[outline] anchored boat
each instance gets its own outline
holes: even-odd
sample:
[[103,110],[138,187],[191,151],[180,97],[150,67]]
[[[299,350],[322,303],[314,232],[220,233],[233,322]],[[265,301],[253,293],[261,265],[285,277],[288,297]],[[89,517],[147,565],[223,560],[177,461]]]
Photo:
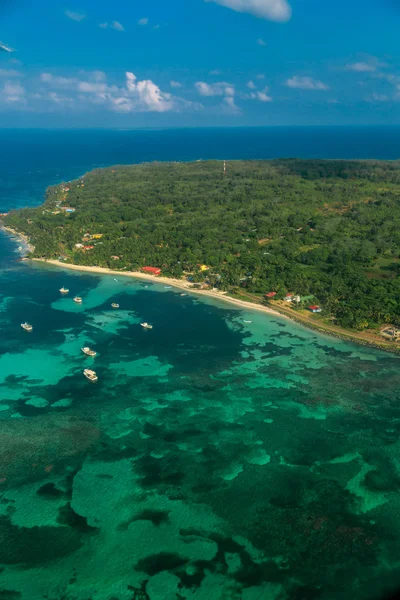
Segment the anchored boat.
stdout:
[[60,290],[59,290],[61,294],[67,294],[69,293],[69,289],[68,289],[63,286]]
[[112,303],[111,306],[112,308],[116,308],[116,309],[120,307],[121,306],[117,303]]
[[141,322],[141,326],[146,329],[150,329],[149,330],[153,328],[154,327],[146,322],[142,323]]
[[91,357],[95,357],[97,354],[97,352],[88,347],[83,347],[85,348],[81,348],[81,351],[86,355]]
[[82,298],[80,297],[76,297],[72,300],[75,300],[73,301],[79,304],[82,304]]
[[83,372],[84,375],[89,381],[96,382],[98,381],[98,377],[95,371],[89,369],[85,369]]
[[31,330],[32,332],[33,326],[26,322],[22,324],[21,323],[21,327],[25,330],[30,332]]

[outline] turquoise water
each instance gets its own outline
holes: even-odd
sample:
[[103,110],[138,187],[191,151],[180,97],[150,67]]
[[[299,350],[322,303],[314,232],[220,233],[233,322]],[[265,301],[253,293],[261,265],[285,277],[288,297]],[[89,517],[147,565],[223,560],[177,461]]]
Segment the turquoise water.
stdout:
[[[0,600],[373,600],[400,584],[400,360],[394,356],[319,335],[282,318],[235,308],[217,301],[185,296],[156,282],[148,284],[121,277],[91,275],[17,262],[16,243],[0,233]],[[100,380],[92,385],[81,374],[85,367],[94,367]],[[21,203],[21,188],[9,182],[9,199]],[[99,356],[90,360],[79,351],[84,344],[95,348]],[[20,328],[24,319],[35,327],[30,334]],[[144,320],[155,326],[150,332],[139,327]],[[75,293],[84,298],[82,307],[72,302]],[[63,285],[71,290],[65,298],[58,291]],[[121,304],[117,310],[111,308],[112,301]]]

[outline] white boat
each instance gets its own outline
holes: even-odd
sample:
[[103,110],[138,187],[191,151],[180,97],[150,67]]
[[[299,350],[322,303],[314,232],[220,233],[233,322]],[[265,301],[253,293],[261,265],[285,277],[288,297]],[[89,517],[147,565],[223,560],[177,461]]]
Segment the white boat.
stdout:
[[244,323],[248,323],[249,324],[253,322],[249,320],[248,320],[243,320]]
[[22,251],[23,249],[20,245],[18,248],[19,251]]
[[69,293],[69,289],[68,289],[63,286],[64,287],[60,288],[59,292],[63,294],[67,294]]
[[117,282],[118,281],[115,277],[114,280],[115,281]]
[[89,369],[85,369],[83,372],[84,376],[90,381],[95,382],[98,380],[98,377],[95,371]]
[[95,357],[97,354],[97,352],[88,347],[84,347],[80,349],[84,354],[91,357]]
[[164,286],[165,289],[170,289],[173,287],[171,286]]
[[116,309],[120,307],[120,305],[116,303],[112,303],[111,306],[112,308],[116,308]]
[[78,297],[76,297],[72,300],[75,300],[73,301],[79,304],[82,304],[82,298],[77,296]]
[[146,329],[150,329],[149,330],[153,328],[154,327],[146,322],[142,323],[141,322],[141,326]]
[[31,325],[26,322],[22,324],[21,323],[21,327],[25,330],[31,332],[33,328],[32,325]]
[[181,293],[180,296],[183,297],[187,296],[189,294],[183,293]]

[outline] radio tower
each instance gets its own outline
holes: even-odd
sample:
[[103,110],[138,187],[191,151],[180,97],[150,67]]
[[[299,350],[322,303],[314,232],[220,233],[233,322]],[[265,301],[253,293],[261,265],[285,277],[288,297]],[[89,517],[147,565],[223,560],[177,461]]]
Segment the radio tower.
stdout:
[[226,175],[226,171],[227,173],[226,168],[226,160],[224,160],[224,170],[223,171],[224,175]]

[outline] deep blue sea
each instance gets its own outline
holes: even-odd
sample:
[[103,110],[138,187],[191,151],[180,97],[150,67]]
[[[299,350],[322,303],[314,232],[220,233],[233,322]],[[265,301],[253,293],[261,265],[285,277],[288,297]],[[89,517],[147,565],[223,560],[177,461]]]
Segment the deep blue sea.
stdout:
[[[317,334],[285,319],[233,307],[218,301],[185,296],[156,282],[149,284],[121,277],[91,275],[17,261],[19,242],[0,232],[0,600],[378,600],[400,583],[400,373],[398,357]],[[397,159],[400,155],[400,128],[274,129],[135,131],[2,131],[0,139],[0,211],[41,203],[46,185],[78,176],[95,166],[155,160],[191,160],[213,158],[266,158],[283,156]],[[100,380],[93,385],[82,376],[84,367],[95,367]],[[88,344],[99,353],[93,360],[79,350]],[[19,327],[27,319],[34,327],[30,334]],[[144,319],[155,326],[149,332],[139,326]],[[81,307],[71,300],[76,293],[84,298]],[[59,287],[70,288],[70,295],[60,296]]]

